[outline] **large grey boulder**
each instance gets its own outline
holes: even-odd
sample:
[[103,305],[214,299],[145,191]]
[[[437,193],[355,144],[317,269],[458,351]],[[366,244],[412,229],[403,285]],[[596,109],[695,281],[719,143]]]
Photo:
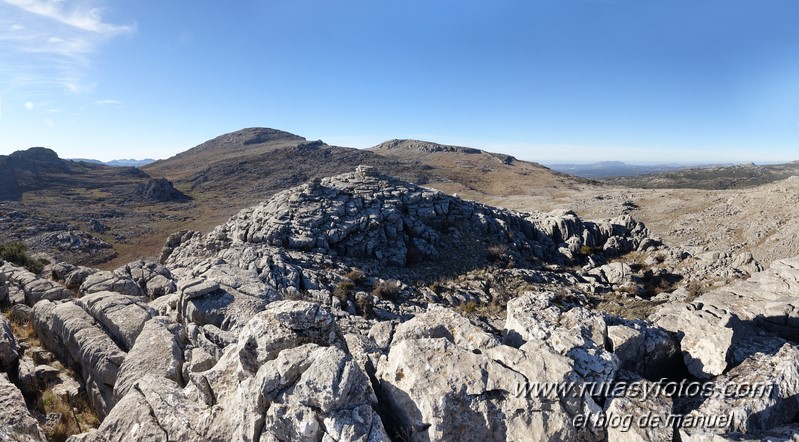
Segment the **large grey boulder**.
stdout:
[[796,298],[797,290],[799,286],[799,257],[774,261],[768,269],[753,275],[749,279],[740,281],[702,295],[694,301],[714,306],[718,309],[730,312],[740,320],[749,322],[789,340],[799,340],[799,302]]
[[757,435],[777,427],[794,423],[799,409],[799,348],[792,344],[785,344],[774,354],[758,353],[723,375],[716,378],[713,382],[722,390],[703,401],[699,407],[690,413],[693,417],[708,416],[722,416],[730,418],[729,425],[717,429],[695,428],[681,428],[682,440],[698,440],[706,434],[724,434],[735,432],[750,435]]
[[[366,435],[372,440],[387,440],[380,419],[371,407],[375,399],[368,379],[351,357],[338,348],[342,342],[331,315],[316,304],[298,301],[281,301],[269,305],[265,311],[258,314],[242,329],[237,345],[228,347],[219,363],[211,370],[191,376],[192,384],[212,406],[208,413],[211,436],[249,440],[263,439],[320,440],[327,434],[335,440],[348,434]],[[237,385],[238,389],[231,389],[229,385]]]
[[[167,318],[157,317],[148,322],[122,366],[117,382],[119,401],[97,430],[74,437],[74,441],[124,440],[128,438],[154,440],[327,440],[387,441],[388,437],[376,409],[376,398],[367,375],[347,352],[332,315],[313,303],[298,301],[280,301],[269,305],[266,310],[257,314],[241,330],[235,342],[226,346],[219,362],[209,369],[186,371],[189,383],[186,388],[180,388],[182,356],[177,325]],[[192,359],[198,348],[192,348]]]
[[[668,422],[669,417],[672,413],[672,401],[664,395],[652,394],[644,395],[618,394],[607,399],[604,408],[604,413],[591,416],[588,419],[594,419],[593,424],[598,423],[598,419],[605,418],[609,423],[607,427],[607,440],[617,442],[670,442],[674,441],[673,428],[669,425],[645,423],[642,419],[658,420],[660,422]],[[655,384],[645,380],[633,373],[620,370],[615,382],[623,382],[629,385],[634,383],[651,391],[655,391]]]
[[81,285],[85,282],[88,277],[95,273],[99,272],[99,270],[90,267],[78,266],[73,269],[68,273],[64,277],[64,283],[67,288],[77,293],[80,289]]
[[182,365],[184,361],[182,331],[180,325],[165,317],[155,317],[145,323],[143,329],[120,367],[117,379],[113,391],[115,401],[119,401],[133,386],[140,379],[148,375],[162,376],[181,385],[185,385],[182,375],[183,370]]
[[607,337],[607,325],[603,316],[581,307],[561,306],[556,303],[557,294],[550,292],[528,292],[508,302],[503,344],[518,347],[527,342],[537,340],[543,341],[554,350],[574,361],[574,370],[586,381],[603,383],[611,381],[619,365],[618,357],[604,348]]
[[128,296],[112,292],[103,291],[89,294],[75,300],[74,303],[82,308],[92,316],[110,335],[118,344],[122,350],[126,351],[132,348],[145,323],[157,313],[147,305],[141,297]]
[[0,266],[0,273],[2,273],[7,285],[11,284],[17,287],[24,295],[24,302],[31,307],[41,300],[58,300],[71,298],[73,294],[64,287],[52,281],[40,278],[36,275],[23,268],[15,266],[7,261],[4,265]]
[[224,330],[241,329],[248,321],[265,308],[267,300],[263,298],[249,295],[229,286],[224,286],[215,280],[203,278],[180,280],[178,287],[179,296],[177,306],[178,319],[186,324],[192,323],[198,325],[212,325]]
[[70,437],[67,441],[78,442],[175,441],[232,440],[230,437],[218,439],[209,437],[205,432],[207,428],[201,418],[203,404],[197,402],[185,394],[178,384],[168,379],[155,375],[148,375],[138,380],[107,416],[96,430]]
[[380,380],[383,396],[399,420],[402,430],[412,441],[451,440],[467,437],[477,440],[532,440],[570,440],[576,437],[577,431],[571,424],[571,417],[557,399],[534,404],[524,394],[528,380],[523,375],[486,356],[458,347],[445,338],[422,338],[402,341],[392,346],[387,358],[379,364],[377,376]]
[[0,416],[0,440],[6,441],[29,442],[43,442],[47,440],[43,431],[36,420],[31,415],[27,408],[22,394],[18,388],[11,383],[5,373],[0,373]]
[[417,316],[410,320],[396,326],[392,339],[394,344],[404,340],[427,338],[444,338],[465,349],[483,351],[501,344],[500,340],[488,334],[465,318],[451,309],[433,306],[425,313]]
[[541,340],[533,339],[516,348],[502,344],[499,340],[450,310],[434,308],[429,311],[397,326],[388,353],[379,360],[376,376],[380,382],[383,405],[388,406],[397,419],[398,431],[411,441],[448,440],[466,437],[476,440],[571,440],[579,437],[591,440],[599,436],[572,424],[574,417],[596,406],[591,399],[575,394],[562,397],[535,389],[537,385],[580,384],[582,379],[574,373],[574,361],[550,348]]
[[722,374],[728,365],[728,353],[732,345],[734,332],[732,325],[737,320],[734,316],[712,304],[706,304],[698,301],[689,304],[679,303],[667,304],[650,317],[657,326],[681,336],[680,345],[685,364],[690,373],[700,379],[707,379]]
[[123,277],[129,277],[139,286],[149,299],[153,299],[176,292],[176,284],[169,269],[157,263],[144,261],[134,261],[115,270],[114,273]]
[[611,350],[619,358],[620,368],[635,373],[640,376],[651,381],[657,381],[663,378],[670,378],[683,376],[679,369],[682,362],[682,355],[679,341],[674,334],[641,320],[627,320],[619,318],[609,318],[608,335],[608,341]]
[[104,271],[99,271],[87,277],[78,290],[80,294],[89,294],[98,292],[109,291],[131,296],[144,296],[144,292],[141,288],[130,276],[120,275],[116,272]]

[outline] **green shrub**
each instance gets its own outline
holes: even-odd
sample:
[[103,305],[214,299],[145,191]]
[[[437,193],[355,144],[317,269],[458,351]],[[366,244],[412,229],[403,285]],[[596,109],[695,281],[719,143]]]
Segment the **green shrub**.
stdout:
[[0,259],[8,261],[16,265],[23,267],[32,272],[38,274],[43,270],[44,262],[33,258],[28,254],[28,246],[21,242],[11,242],[0,245]]

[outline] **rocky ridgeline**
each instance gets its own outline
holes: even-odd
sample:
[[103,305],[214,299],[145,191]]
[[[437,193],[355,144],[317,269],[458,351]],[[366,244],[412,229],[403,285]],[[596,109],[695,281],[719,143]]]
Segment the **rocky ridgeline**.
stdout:
[[644,225],[626,216],[597,223],[580,220],[573,212],[545,214],[521,214],[476,203],[382,176],[372,167],[360,165],[356,172],[323,179],[279,193],[268,201],[242,211],[204,237],[196,234],[183,243],[171,237],[168,250],[161,258],[174,266],[187,267],[200,256],[210,256],[232,248],[253,250],[266,246],[320,253],[334,257],[358,259],[361,264],[377,263],[386,266],[400,266],[425,260],[447,259],[455,265],[459,259],[485,255],[485,246],[507,246],[506,252],[525,260],[539,259],[549,263],[573,264],[585,250],[602,251],[606,255],[613,256],[633,250],[644,250],[658,246],[658,241],[650,238]]
[[[80,391],[103,420],[99,428],[69,438],[73,441],[186,440],[416,440],[644,440],[648,441],[737,440],[742,437],[788,440],[799,428],[795,422],[799,393],[798,307],[794,299],[799,287],[799,258],[779,261],[763,272],[743,257],[708,257],[707,262],[661,246],[629,216],[598,223],[583,221],[573,214],[519,214],[473,203],[380,176],[372,169],[360,168],[357,172],[326,179],[278,194],[266,203],[243,211],[210,233],[178,232],[166,240],[162,264],[138,261],[109,272],[61,263],[48,266],[45,279],[9,264],[0,265],[0,302],[10,306],[11,322],[0,316],[0,387],[4,413],[0,417],[2,439],[43,440],[41,425],[29,412],[22,397],[33,389],[62,384],[51,380],[32,387],[32,378],[47,378],[48,369],[31,362],[39,350],[20,348],[9,324],[29,320],[46,349],[80,376]],[[593,309],[589,296],[608,296],[640,282],[631,264],[606,259],[634,250],[650,259],[650,266],[699,266],[722,273],[723,262],[751,269],[752,277],[689,299],[677,291],[646,300],[656,313],[634,321]],[[579,393],[581,386],[631,383],[654,389],[663,377],[676,381],[757,382],[772,388],[767,396],[694,398],[653,395],[642,397],[614,396],[602,391]],[[722,429],[669,426],[580,425],[581,417],[645,415],[731,416],[731,425]],[[422,266],[456,273],[450,282],[424,287],[401,277],[423,274]],[[464,309],[467,304],[485,305],[503,297],[506,302],[491,304],[504,313],[490,318]],[[535,391],[540,385],[575,385],[575,390],[544,393]]]

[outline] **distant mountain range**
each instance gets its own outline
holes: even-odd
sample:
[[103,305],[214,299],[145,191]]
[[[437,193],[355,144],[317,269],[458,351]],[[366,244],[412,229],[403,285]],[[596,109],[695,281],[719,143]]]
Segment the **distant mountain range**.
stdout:
[[545,166],[557,171],[580,177],[592,179],[598,179],[616,177],[626,177],[662,173],[681,169],[726,166],[732,166],[734,163],[697,164],[688,165],[675,163],[671,164],[662,164],[640,165],[629,164],[619,161],[606,161],[586,164],[547,163]]
[[641,188],[683,188],[706,189],[728,189],[753,187],[799,175],[799,160],[788,163],[780,164],[758,165],[753,163],[728,166],[711,166],[683,168],[657,173],[637,175],[610,177],[603,179],[604,182],[618,186]]
[[140,160],[132,159],[119,159],[106,162],[94,159],[74,158],[69,161],[83,162],[97,164],[101,164],[113,167],[139,167],[147,165],[152,163],[156,161],[156,160],[149,158]]

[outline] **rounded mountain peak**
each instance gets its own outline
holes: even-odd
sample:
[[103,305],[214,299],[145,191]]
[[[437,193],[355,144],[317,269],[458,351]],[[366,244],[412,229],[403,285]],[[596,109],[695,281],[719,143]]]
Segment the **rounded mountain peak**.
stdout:
[[22,160],[42,162],[50,162],[59,160],[58,154],[54,151],[50,149],[42,147],[31,147],[31,148],[14,152],[8,156],[11,158],[18,160]]
[[247,128],[221,135],[200,145],[213,145],[221,147],[225,145],[249,145],[265,143],[270,141],[287,140],[296,140],[300,141],[305,140],[305,138],[288,132],[270,128],[257,127],[253,128]]

